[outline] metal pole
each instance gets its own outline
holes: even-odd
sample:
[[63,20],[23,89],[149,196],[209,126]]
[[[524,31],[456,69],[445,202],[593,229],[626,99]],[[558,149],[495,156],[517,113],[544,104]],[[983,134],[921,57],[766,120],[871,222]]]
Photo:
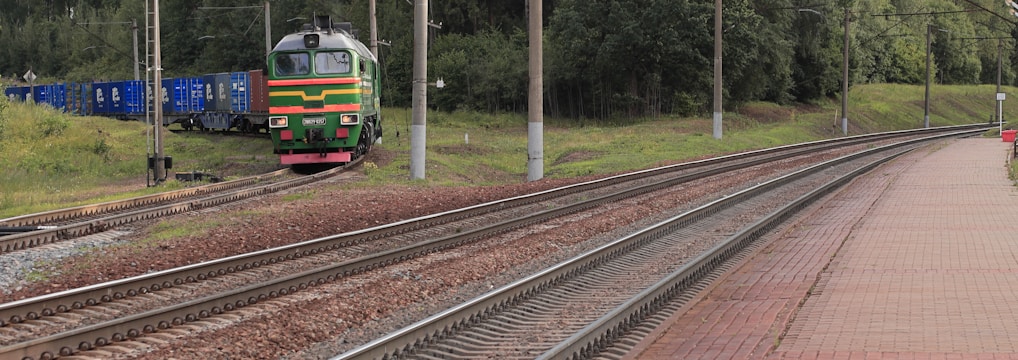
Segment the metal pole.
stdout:
[[[997,67],[996,90],[996,94],[1001,94],[1002,60],[1002,39],[998,39],[998,48]],[[999,124],[1000,131],[1002,131],[1002,126],[1003,122],[1002,115],[1002,101],[998,97],[996,104],[997,115],[997,119]]]
[[844,29],[844,40],[843,63],[843,75],[842,98],[842,128],[844,136],[848,134],[848,103],[849,81],[849,49],[850,41],[849,37],[850,15],[849,7],[845,6]]
[[722,139],[722,0],[715,0],[714,62],[714,86],[713,137],[716,139]]
[[163,124],[162,105],[161,70],[160,32],[159,9],[159,0],[153,0],[153,6],[153,71],[153,110],[155,118],[153,127],[155,142],[155,162],[154,177],[157,184],[165,180],[167,175],[165,166],[164,147],[162,137]]
[[134,80],[140,80],[139,58],[138,39],[138,28],[137,24],[136,19],[132,19],[132,24],[131,26],[133,34],[133,45],[134,67]]
[[426,126],[427,82],[427,47],[428,35],[427,18],[428,0],[415,0],[414,25],[413,74],[412,105],[411,150],[410,168],[411,174],[411,179],[425,179]]
[[376,0],[369,0],[369,20],[370,40],[369,44],[371,53],[375,56],[376,60],[378,59],[378,53],[377,48],[378,44],[376,10]]
[[528,0],[529,40],[529,83],[528,106],[528,181],[535,181],[543,178],[543,49],[542,36],[543,18],[542,14],[543,4],[542,0]]
[[924,103],[924,128],[929,128],[930,124],[929,111],[930,91],[931,71],[931,33],[932,25],[927,25],[926,44],[926,79]]
[[265,21],[265,39],[266,57],[270,54],[272,50],[271,31],[271,27],[270,6],[269,1],[266,0],[264,3]]
[[29,97],[31,97],[32,102],[35,103],[37,102],[35,98],[34,91],[34,82],[35,78],[32,65],[31,67],[30,65],[29,72],[27,72],[31,74],[34,76],[31,76],[27,79],[29,83],[29,93],[27,97],[26,95],[26,102]]
[[[145,78],[146,91],[146,95],[151,94],[153,101],[148,101],[147,97],[145,102],[146,144],[146,186],[150,187],[154,185],[149,181],[154,179],[154,163],[153,140],[152,136],[153,112],[154,94],[152,94],[153,88],[150,81],[151,71],[151,48],[150,35],[152,18],[150,12],[150,1],[146,0],[144,7],[146,19],[145,20],[146,29],[145,34],[145,41],[146,79]],[[149,160],[153,162],[149,165]]]

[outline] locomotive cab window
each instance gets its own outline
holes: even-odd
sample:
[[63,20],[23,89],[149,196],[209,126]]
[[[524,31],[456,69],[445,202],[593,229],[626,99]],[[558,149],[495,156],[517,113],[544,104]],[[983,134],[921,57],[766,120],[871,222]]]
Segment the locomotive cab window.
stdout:
[[347,73],[351,71],[350,58],[350,54],[344,51],[324,51],[316,53],[315,59],[315,69],[317,74],[330,74]]
[[274,71],[277,76],[286,76],[305,75],[309,73],[309,57],[307,53],[283,53],[275,55],[275,62]]

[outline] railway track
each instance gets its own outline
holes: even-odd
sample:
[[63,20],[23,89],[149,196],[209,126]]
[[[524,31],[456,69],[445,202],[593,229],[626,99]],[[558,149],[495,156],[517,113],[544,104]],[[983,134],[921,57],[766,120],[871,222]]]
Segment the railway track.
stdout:
[[732,264],[731,260],[747,254],[743,250],[754,246],[754,241],[786,218],[855,177],[918,146],[918,141],[880,147],[818,164],[744,190],[689,211],[462,304],[341,355],[335,359],[382,359],[386,358],[439,359],[503,358],[508,359],[555,359],[622,358],[628,351],[627,345],[635,343]]
[[[114,342],[206,318],[357,274],[453,247],[555,217],[703,177],[796,156],[803,156],[833,147],[872,141],[879,138],[869,137],[788,147],[656,169],[558,189],[524,197],[515,198],[347,234],[314,240],[279,248],[82,288],[42,297],[0,305],[1,331],[7,339],[0,343],[0,355],[18,354],[30,358],[65,356]],[[537,208],[551,209],[527,216],[494,215],[510,209],[519,213],[534,213]],[[480,228],[476,224],[492,224],[499,216],[513,218]],[[161,299],[173,298],[176,305],[167,307]],[[131,302],[130,311],[118,311],[127,302]],[[27,328],[22,337],[14,336],[19,328]],[[213,283],[230,284],[227,291]],[[82,321],[81,313],[87,313],[91,321]],[[883,137],[910,136],[915,134],[885,135]],[[192,294],[184,302],[179,294]],[[569,196],[576,196],[573,200],[561,200]]]
[[38,230],[21,232],[0,237],[0,254],[29,248],[97,233],[123,225],[142,220],[153,219],[198,210],[297,187],[331,177],[359,164],[360,158],[344,166],[311,175],[291,177],[289,169],[282,169],[270,173],[233,180],[138,197],[14,217],[0,220],[0,228],[34,228]]

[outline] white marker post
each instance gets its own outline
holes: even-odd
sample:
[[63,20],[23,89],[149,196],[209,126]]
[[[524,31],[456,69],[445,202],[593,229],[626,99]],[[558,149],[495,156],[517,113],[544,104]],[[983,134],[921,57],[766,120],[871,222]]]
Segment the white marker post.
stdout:
[[1003,134],[1002,133],[1003,122],[1002,113],[1002,103],[1006,98],[1006,94],[1002,92],[998,92],[996,95],[996,99],[998,103],[997,109],[998,111],[997,117],[999,124],[999,133]]

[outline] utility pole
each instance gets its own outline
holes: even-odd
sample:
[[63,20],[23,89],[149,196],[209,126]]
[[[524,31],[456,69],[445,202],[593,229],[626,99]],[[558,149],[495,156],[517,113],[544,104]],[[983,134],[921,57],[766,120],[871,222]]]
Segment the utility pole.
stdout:
[[271,32],[270,9],[269,1],[267,0],[264,2],[265,22],[265,35],[266,59],[267,61],[267,56],[271,53],[272,49]]
[[930,89],[931,73],[931,46],[932,24],[927,24],[926,43],[926,78],[924,102],[924,128],[929,128],[930,124],[929,113]]
[[138,28],[137,24],[136,19],[132,19],[131,26],[132,31],[133,35],[133,46],[134,68],[134,80],[140,80],[139,58],[138,37]]
[[529,26],[529,82],[528,105],[528,181],[535,181],[543,178],[543,68],[542,17],[543,5],[542,0],[528,0],[528,6],[529,12],[528,16]]
[[[89,30],[83,25],[101,25],[124,24],[129,24],[132,32],[133,46],[134,76],[134,80],[140,80],[140,66],[139,57],[138,34],[138,27],[136,19],[132,18],[130,22],[125,21],[123,22],[76,22],[75,24],[82,27],[85,31]],[[101,47],[107,47],[126,56],[132,56],[122,51],[117,47],[112,46],[108,44],[104,46],[90,46],[85,49]],[[146,3],[146,10],[148,7],[148,3]]]
[[850,41],[849,37],[850,15],[849,9],[846,5],[844,12],[845,12],[844,21],[844,40],[843,63],[843,75],[842,98],[842,115],[841,124],[844,136],[848,134],[848,117],[847,113],[848,109],[849,73],[849,49]]
[[376,0],[369,0],[369,20],[370,40],[369,44],[370,48],[370,52],[375,56],[376,60],[378,59],[378,53],[377,48],[378,44],[376,10]]
[[714,33],[715,37],[714,42],[714,91],[713,132],[713,137],[720,140],[722,136],[722,56],[722,0],[715,0],[715,29]]
[[412,101],[411,152],[410,166],[411,180],[425,179],[426,124],[427,84],[427,57],[428,23],[427,18],[428,0],[415,0],[414,23],[413,75]]
[[996,108],[997,120],[999,124],[999,130],[1002,131],[1002,126],[1003,122],[1002,115],[1002,109],[1003,93],[1001,92],[1002,64],[1002,39],[998,38],[997,50],[998,54],[997,59],[996,95],[997,97]]

